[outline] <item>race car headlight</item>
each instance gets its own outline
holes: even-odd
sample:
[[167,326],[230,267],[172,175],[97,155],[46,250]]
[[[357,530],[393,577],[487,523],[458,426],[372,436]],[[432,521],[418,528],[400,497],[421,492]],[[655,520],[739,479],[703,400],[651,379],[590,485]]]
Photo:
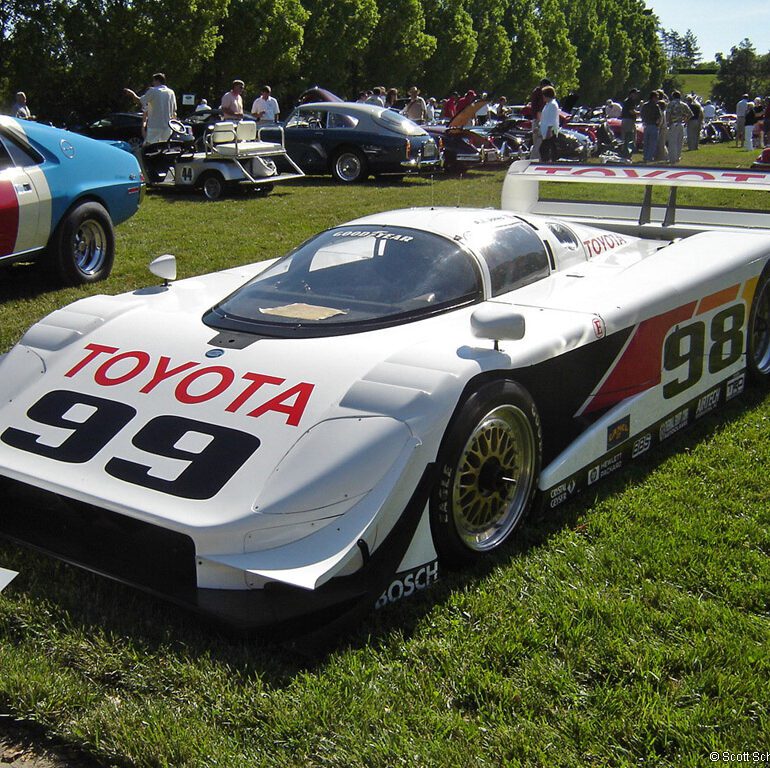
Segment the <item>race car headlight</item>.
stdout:
[[0,404],[11,401],[20,392],[24,392],[26,388],[45,372],[45,365],[41,357],[33,350],[21,344],[17,344],[10,352],[5,355],[0,356]]
[[341,514],[358,499],[374,488],[396,461],[407,442],[412,438],[411,431],[404,423],[388,417],[372,416],[331,419],[320,423],[306,432],[280,462],[268,479],[264,489],[255,502],[255,512],[266,515],[290,515],[318,510],[319,517],[326,515],[330,506],[337,505],[336,513]]

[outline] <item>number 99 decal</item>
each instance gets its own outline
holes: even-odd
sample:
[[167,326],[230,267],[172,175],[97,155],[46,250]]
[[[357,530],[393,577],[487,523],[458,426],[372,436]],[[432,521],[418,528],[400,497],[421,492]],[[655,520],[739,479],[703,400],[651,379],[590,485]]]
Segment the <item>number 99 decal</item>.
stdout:
[[[139,449],[166,461],[172,459],[187,465],[172,478],[166,478],[153,471],[154,467],[117,457],[110,458],[104,467],[107,473],[120,480],[183,498],[202,500],[215,496],[261,444],[258,438],[246,432],[190,419],[167,415],[153,418],[134,435],[131,443]],[[61,390],[48,392],[26,412],[31,421],[70,432],[56,444],[37,433],[9,427],[0,436],[0,440],[12,447],[62,462],[83,463],[92,459],[136,416],[136,410],[130,406],[90,395]]]
[[743,354],[745,313],[744,304],[735,304],[715,314],[708,325],[700,320],[677,328],[669,334],[664,343],[663,358],[663,367],[665,372],[674,372],[684,367],[682,374],[664,384],[663,395],[665,399],[672,398],[693,386],[701,379],[706,363],[709,374],[716,374],[738,361]]

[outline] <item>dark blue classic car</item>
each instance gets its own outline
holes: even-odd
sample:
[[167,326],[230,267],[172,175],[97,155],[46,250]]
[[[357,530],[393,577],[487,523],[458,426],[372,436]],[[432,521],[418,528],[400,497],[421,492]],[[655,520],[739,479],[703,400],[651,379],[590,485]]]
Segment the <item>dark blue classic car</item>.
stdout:
[[391,110],[365,104],[344,102],[318,102],[299,105],[290,115],[284,125],[286,149],[291,158],[308,174],[330,174],[339,181],[349,183],[365,180],[369,175],[426,171],[440,166],[440,154],[435,140],[422,128],[404,116]]

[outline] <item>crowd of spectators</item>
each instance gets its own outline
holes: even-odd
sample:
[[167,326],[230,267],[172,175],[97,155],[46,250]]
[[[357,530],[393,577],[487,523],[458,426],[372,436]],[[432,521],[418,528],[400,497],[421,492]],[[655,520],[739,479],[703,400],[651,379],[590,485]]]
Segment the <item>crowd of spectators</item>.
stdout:
[[[726,118],[726,110],[708,99],[703,102],[694,92],[683,97],[676,89],[667,95],[662,89],[652,90],[643,102],[638,88],[631,88],[623,100],[608,98],[600,108],[606,121],[619,121],[619,156],[629,162],[633,161],[637,146],[637,129],[640,122],[643,132],[641,156],[644,163],[679,163],[685,146],[688,152],[698,150],[703,128]],[[444,98],[423,95],[417,85],[412,85],[401,98],[398,89],[375,86],[360,92],[356,101],[397,110],[418,124],[430,124],[450,121],[464,113],[463,126],[469,126],[506,118],[513,112],[505,96],[489,97],[487,93],[469,89],[463,94],[454,90]],[[560,130],[561,109],[554,84],[546,77],[530,93],[529,103],[522,108],[524,116],[531,119],[531,159],[555,159],[556,139]],[[141,96],[126,87],[123,92],[139,105],[144,113],[146,142],[163,141],[169,135],[168,120],[177,116],[175,92],[167,86],[163,72],[152,76],[152,83]],[[770,139],[770,96],[751,98],[745,93],[736,105],[732,130],[736,146],[750,150],[764,147]],[[211,106],[204,98],[199,101],[197,110],[218,108],[224,120],[241,120],[244,116],[244,81],[235,79],[230,90]],[[253,101],[249,114],[263,125],[275,124],[280,118],[280,107],[268,84]],[[33,119],[24,91],[18,91],[9,113],[20,119]],[[570,109],[576,96],[570,93],[565,102]],[[476,108],[464,112],[472,104]]]

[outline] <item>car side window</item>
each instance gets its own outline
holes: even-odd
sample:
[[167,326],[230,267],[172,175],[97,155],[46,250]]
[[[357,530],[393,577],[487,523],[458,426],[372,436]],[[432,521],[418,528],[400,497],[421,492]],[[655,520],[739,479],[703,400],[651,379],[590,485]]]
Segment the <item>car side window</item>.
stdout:
[[492,237],[478,249],[490,269],[492,296],[498,296],[546,277],[550,274],[547,252],[541,239],[529,225],[521,223],[513,226],[497,229]]
[[26,167],[39,164],[41,159],[33,155],[23,148],[10,137],[5,134],[0,134],[0,169],[14,166],[19,167]]
[[310,110],[300,109],[295,112],[287,121],[285,128],[313,128],[315,129],[324,127],[326,118],[326,114],[322,111],[318,110]]
[[579,250],[582,244],[573,231],[563,224],[559,222],[547,222],[548,228],[554,235],[562,246],[569,250]]
[[331,112],[328,117],[327,127],[331,129],[352,129],[356,127],[358,123],[358,119],[352,116]]
[[0,171],[14,166],[14,163],[9,153],[2,142],[2,138],[0,138]]

